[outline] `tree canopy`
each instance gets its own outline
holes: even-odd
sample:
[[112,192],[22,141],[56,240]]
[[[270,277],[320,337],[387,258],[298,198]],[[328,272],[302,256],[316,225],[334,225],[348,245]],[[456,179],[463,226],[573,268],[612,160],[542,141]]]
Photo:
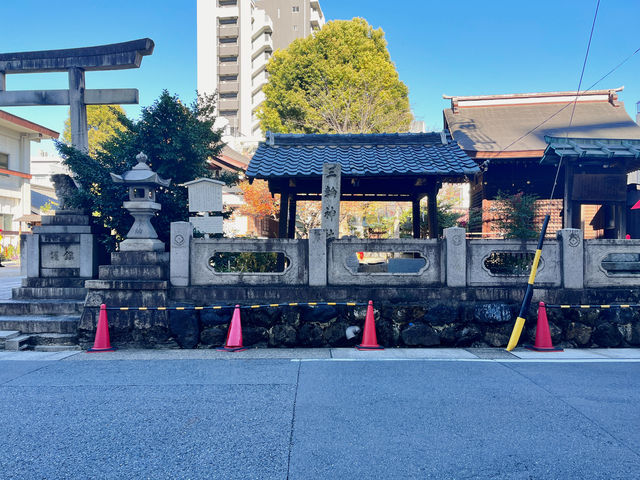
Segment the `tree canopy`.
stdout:
[[93,154],[87,155],[68,145],[58,142],[57,147],[81,188],[70,201],[73,207],[86,209],[91,212],[96,223],[108,229],[107,235],[99,235],[99,240],[110,250],[115,249],[115,242],[123,240],[133,222],[133,218],[122,208],[122,202],[128,198],[127,187],[111,181],[110,172],[121,174],[137,163],[135,157],[141,151],[148,155],[150,167],[163,178],[172,179],[169,188],[157,188],[156,201],[162,205],[162,211],[151,220],[161,240],[167,243],[171,222],[188,220],[187,190],[179,184],[201,177],[211,177],[211,171],[208,167],[208,158],[217,155],[222,147],[219,130],[213,131],[212,97],[200,97],[192,106],[185,106],[178,97],[164,91],[153,105],[144,109],[138,122],[131,120],[122,114],[117,114],[118,124],[123,128],[116,128],[113,134],[97,147]]
[[262,130],[283,133],[379,133],[408,131],[412,118],[408,97],[408,88],[399,78],[395,66],[391,60],[382,29],[374,30],[362,17],[347,21],[336,20],[328,23],[312,36],[296,40],[286,49],[276,51],[268,63],[269,80],[263,89],[265,96],[259,115]]
[[[118,131],[122,131],[124,128],[122,124],[119,120],[119,115],[125,115],[123,108],[118,105],[89,105],[87,108],[87,123],[89,128],[88,135],[89,151],[90,155],[95,155],[101,144],[105,142],[110,138]],[[63,141],[69,145],[71,144],[71,134],[70,117],[68,116],[65,122],[65,127],[62,135]]]

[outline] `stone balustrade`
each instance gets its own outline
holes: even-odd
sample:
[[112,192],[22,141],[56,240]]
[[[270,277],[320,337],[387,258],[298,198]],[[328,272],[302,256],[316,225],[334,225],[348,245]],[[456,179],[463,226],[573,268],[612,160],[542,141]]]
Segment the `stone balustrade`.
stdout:
[[[531,261],[536,248],[536,241],[502,240],[466,240],[464,228],[446,228],[442,239],[362,239],[352,238],[330,239],[323,229],[312,229],[309,240],[269,239],[218,239],[192,238],[191,227],[187,222],[172,223],[171,246],[171,282],[173,286],[239,285],[287,285],[320,287],[331,286],[366,286],[370,285],[436,287],[519,287],[526,284]],[[563,229],[558,232],[557,239],[545,240],[535,284],[542,288],[565,288],[570,289],[636,286],[640,278],[640,240],[584,240],[581,229]],[[242,253],[278,254],[279,271],[263,272],[216,270],[212,260],[216,255]],[[368,259],[363,262],[357,255],[365,252]]]

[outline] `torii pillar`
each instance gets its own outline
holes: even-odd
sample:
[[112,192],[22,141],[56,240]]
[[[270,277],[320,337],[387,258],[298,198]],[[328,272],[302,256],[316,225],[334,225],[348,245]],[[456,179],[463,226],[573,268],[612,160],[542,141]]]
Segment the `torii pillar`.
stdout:
[[[69,105],[72,140],[72,144],[79,150],[88,152],[88,130],[86,105],[139,104],[139,93],[137,89],[104,89],[86,90],[85,85],[85,71],[92,71],[128,69],[140,67],[143,56],[153,54],[154,42],[148,38],[108,45],[68,49],[0,54],[0,106],[24,106]],[[67,71],[69,78],[69,90],[40,90],[6,91],[6,76],[10,74],[47,73]]]

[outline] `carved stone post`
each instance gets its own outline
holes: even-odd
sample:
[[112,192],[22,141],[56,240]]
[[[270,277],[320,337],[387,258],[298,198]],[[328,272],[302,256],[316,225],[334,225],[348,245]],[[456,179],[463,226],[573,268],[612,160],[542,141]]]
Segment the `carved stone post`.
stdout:
[[327,233],[327,239],[335,238],[339,237],[340,206],[341,184],[341,166],[337,163],[325,163],[323,166],[322,189],[322,217],[321,226]]
[[584,287],[584,250],[583,231],[579,229],[566,228],[559,231],[557,235],[561,243],[562,269],[563,284],[564,288],[581,289]]

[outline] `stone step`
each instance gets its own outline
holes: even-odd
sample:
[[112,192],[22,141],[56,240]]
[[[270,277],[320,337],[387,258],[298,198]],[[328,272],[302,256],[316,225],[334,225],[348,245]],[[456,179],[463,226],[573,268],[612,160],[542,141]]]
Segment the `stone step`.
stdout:
[[158,280],[162,280],[167,278],[167,267],[162,265],[104,265],[99,267],[99,280],[118,280],[135,279]]
[[0,316],[0,329],[5,330],[18,331],[30,334],[46,333],[65,334],[76,334],[80,319],[80,315],[36,316],[33,315],[29,316]]
[[33,351],[46,352],[51,352],[72,351],[79,351],[83,349],[78,345],[37,345],[33,347]]
[[41,299],[70,299],[83,300],[85,299],[87,290],[83,287],[79,288],[55,287],[18,287],[12,289],[12,298],[18,300]]
[[0,301],[0,316],[13,316],[24,315],[28,316],[57,315],[79,315],[83,312],[84,301],[74,300],[48,299],[50,300],[8,300]]
[[31,337],[30,335],[23,334],[16,337],[9,339],[5,343],[5,350],[11,351],[15,351],[26,350],[29,346],[30,341]]
[[87,278],[41,277],[27,277],[22,279],[22,287],[41,288],[53,287],[68,288],[84,288],[84,283]]
[[117,252],[111,253],[111,265],[148,265],[169,264],[169,253],[163,252],[128,252]]
[[78,335],[75,333],[35,333],[30,335],[31,337],[30,345],[34,346],[71,346],[78,345]]
[[5,348],[5,341],[19,336],[20,335],[20,331],[12,330],[0,330],[0,350]]

